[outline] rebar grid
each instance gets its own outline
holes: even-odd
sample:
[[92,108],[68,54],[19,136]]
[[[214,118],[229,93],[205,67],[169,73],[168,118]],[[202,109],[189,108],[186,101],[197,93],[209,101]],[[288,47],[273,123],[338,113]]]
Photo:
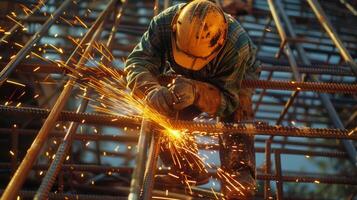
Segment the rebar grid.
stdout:
[[[343,141],[346,152],[332,152],[286,149],[285,145],[295,144],[307,149],[311,145],[292,141],[288,137],[309,137],[336,139],[357,139],[354,126],[344,127],[345,119],[340,117],[342,109],[350,109],[356,101],[355,66],[356,46],[350,45],[344,46],[343,42],[350,44],[357,42],[350,38],[357,35],[353,30],[344,32],[340,29],[334,30],[318,1],[307,1],[312,8],[311,15],[303,15],[291,14],[288,9],[295,11],[295,5],[302,6],[302,2],[270,0],[270,10],[264,1],[255,1],[252,13],[253,18],[238,18],[257,44],[259,39],[259,50],[258,57],[263,63],[263,73],[270,73],[266,81],[243,81],[243,87],[257,88],[261,96],[255,103],[257,120],[263,119],[290,126],[270,126],[264,123],[232,124],[225,123],[213,124],[179,121],[172,121],[175,128],[211,133],[230,132],[238,132],[238,134],[251,134],[273,136],[287,136],[282,140],[261,138],[257,141],[266,142],[266,148],[256,148],[256,153],[265,153],[267,160],[263,173],[258,173],[258,180],[265,180],[264,199],[272,196],[269,182],[276,181],[276,199],[284,199],[284,182],[309,182],[316,183],[357,185],[353,178],[328,175],[312,176],[305,174],[294,176],[284,172],[281,154],[335,157],[344,160],[350,158],[354,163],[355,147],[351,141]],[[45,27],[36,33],[22,33],[27,37],[34,35],[11,61],[0,63],[0,67],[4,68],[1,74],[1,90],[9,84],[5,80],[15,80],[10,74],[34,76],[34,80],[44,74],[61,74],[62,78],[72,72],[67,69],[59,68],[54,63],[45,63],[41,60],[32,58],[31,62],[25,61],[25,56],[36,48],[32,45],[41,40],[36,35],[44,36],[48,28],[55,25],[77,29],[84,26],[73,16],[64,14],[59,21],[60,13],[49,18],[40,14],[42,12],[34,12],[33,16],[20,18],[23,23],[32,24],[40,23]],[[76,122],[82,125],[114,126],[122,130],[130,128],[133,133],[140,128],[140,118],[114,116],[105,114],[64,111],[63,107],[68,97],[56,99],[63,105],[49,109],[30,107],[13,106],[17,101],[0,100],[5,106],[0,106],[1,116],[11,116],[10,122],[16,124],[18,116],[30,118],[29,123],[48,118],[54,119],[42,126],[53,127],[61,121]],[[129,2],[122,17],[123,19],[117,32],[120,38],[113,43],[113,57],[126,57],[146,28],[147,22],[141,23],[138,19],[149,19],[170,2],[156,1],[152,3]],[[10,129],[2,128],[0,132],[11,133],[11,162],[0,162],[0,168],[14,170],[18,167],[19,151],[19,136],[25,134],[33,134],[38,132],[26,127],[22,129],[15,127]],[[115,167],[99,165],[85,165],[65,164],[62,158],[60,173],[76,171],[88,171],[98,174],[116,173],[121,175],[133,173],[132,167]],[[73,134],[74,140],[103,140],[114,141],[121,144],[136,143],[137,136],[92,135]],[[88,27],[88,33],[94,33],[93,27],[103,27],[103,37],[115,37],[109,32],[115,19],[107,17],[102,23],[97,22],[99,14],[85,17],[84,24],[93,24]],[[68,43],[61,43],[56,47],[65,50],[61,56],[66,57],[74,63],[86,64]],[[317,28],[320,22],[323,27],[319,36],[307,30],[305,38],[301,36],[305,19],[316,20],[315,24],[305,24]],[[19,168],[23,175],[15,188],[11,188],[12,195],[5,191],[2,199],[15,198],[31,167],[26,170]],[[57,183],[60,194],[50,193],[50,198],[62,198],[66,195],[61,184],[68,184],[67,190],[75,190],[72,182],[63,182],[63,175],[59,175]],[[98,149],[93,152],[100,158],[103,154],[132,159],[134,155],[130,152],[111,152],[102,150]],[[44,147],[52,133],[59,138],[64,136],[63,132],[54,132],[48,129],[44,140],[33,143]],[[271,117],[263,115],[271,104],[279,107],[278,116]],[[102,198],[112,199],[112,196],[92,196],[78,195],[69,198],[91,199]],[[326,121],[319,120],[324,116],[314,113],[312,109],[322,110],[326,109],[329,116]],[[213,192],[196,189],[194,196],[207,195],[214,198]],[[78,1],[73,1],[79,8],[78,13],[89,9],[89,4],[82,4]],[[59,53],[40,42],[38,46],[53,55]],[[323,62],[307,55],[313,52],[327,57]],[[32,171],[47,170],[49,165],[34,165]],[[217,146],[200,144],[200,148],[217,151]],[[317,142],[314,147],[336,148],[323,142]],[[308,127],[292,127],[290,122],[306,123]],[[290,75],[292,79],[277,80],[282,72]],[[59,41],[66,37],[49,34],[45,36]],[[35,193],[23,191],[19,196],[32,197]],[[320,124],[327,128],[309,128],[311,124]],[[340,56],[339,63],[329,61],[333,56]],[[150,188],[153,180],[149,176],[145,183]],[[70,1],[66,1],[57,8],[61,11]],[[101,9],[91,7],[91,12],[101,13]],[[275,169],[271,166],[272,154],[274,155]],[[150,199],[150,190],[142,196]],[[281,148],[272,147],[273,144],[282,144]],[[282,92],[284,90],[293,91],[292,95]],[[34,159],[40,156],[40,151],[36,151]],[[47,5],[54,7],[58,6],[49,1]],[[89,42],[89,38],[82,39],[83,44]],[[303,25],[290,22],[301,20]],[[6,41],[11,41],[11,37],[5,34]],[[146,10],[146,14],[141,14],[138,9]],[[306,119],[298,119],[297,115],[310,118]],[[272,59],[277,52],[280,59]],[[254,34],[261,31],[264,37]],[[59,80],[53,79],[53,84],[58,84]],[[114,7],[113,0],[107,7]],[[270,89],[281,91],[273,94]],[[83,47],[77,52],[85,53]],[[252,27],[253,23],[263,28]],[[19,24],[10,29],[19,29]],[[51,188],[48,184],[43,181],[44,186]],[[330,129],[332,123],[337,129]],[[144,180],[144,176],[140,174],[139,179]],[[125,195],[129,195],[129,188],[127,188]],[[51,116],[50,112],[56,112],[55,116]],[[71,60],[72,56],[80,61]],[[53,103],[43,106],[52,107]],[[302,108],[306,113],[297,111]],[[333,42],[327,42],[330,36]],[[120,42],[126,39],[131,42]],[[82,38],[74,35],[74,39]],[[306,77],[310,82],[304,82]],[[343,103],[334,105],[338,101]],[[88,147],[83,151],[90,151]],[[271,17],[271,11],[275,16]],[[320,93],[332,93],[328,95]],[[263,74],[262,79],[267,76]]]

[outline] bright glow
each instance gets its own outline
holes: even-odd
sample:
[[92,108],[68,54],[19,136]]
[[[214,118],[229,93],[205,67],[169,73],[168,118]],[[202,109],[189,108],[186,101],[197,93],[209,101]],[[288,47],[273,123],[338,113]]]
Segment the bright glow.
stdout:
[[173,139],[182,139],[182,132],[178,130],[171,129],[167,129],[167,133],[171,135],[169,136],[172,136]]

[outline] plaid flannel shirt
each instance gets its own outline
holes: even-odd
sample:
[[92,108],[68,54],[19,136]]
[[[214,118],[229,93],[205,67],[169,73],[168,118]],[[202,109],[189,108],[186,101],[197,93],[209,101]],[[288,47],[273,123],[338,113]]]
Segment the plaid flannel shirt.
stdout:
[[[139,90],[144,93],[150,86],[154,87],[158,85],[157,77],[162,74],[171,73],[180,74],[187,78],[210,83],[220,89],[221,93],[221,104],[216,114],[223,117],[231,115],[237,109],[239,102],[239,98],[238,94],[242,79],[258,79],[259,75],[259,65],[255,58],[255,47],[245,30],[242,27],[234,18],[227,14],[228,24],[228,32],[227,39],[224,46],[216,57],[200,70],[196,71],[186,69],[175,63],[173,56],[171,44],[171,37],[172,31],[171,24],[172,20],[176,13],[183,4],[178,4],[165,10],[151,20],[148,30],[144,34],[139,42],[126,60],[125,66],[127,85],[132,91]],[[246,90],[250,92],[253,90]]]

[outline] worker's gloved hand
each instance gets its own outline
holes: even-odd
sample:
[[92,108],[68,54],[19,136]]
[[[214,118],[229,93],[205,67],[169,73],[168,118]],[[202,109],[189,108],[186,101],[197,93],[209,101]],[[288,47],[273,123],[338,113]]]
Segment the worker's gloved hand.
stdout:
[[180,76],[176,78],[175,78],[169,88],[169,92],[170,91],[174,94],[175,98],[175,103],[174,101],[173,108],[176,110],[181,110],[189,106],[193,105],[195,101],[197,96],[196,93],[195,81],[190,79],[185,78],[181,76]]
[[209,83],[195,80],[189,79],[180,76],[175,78],[169,89],[174,94],[175,98],[173,108],[177,110],[181,110],[189,106],[194,105],[202,111],[212,115],[216,114],[218,109],[221,104],[221,93],[218,88],[213,85]]
[[242,121],[253,120],[254,118],[254,113],[253,108],[252,97],[253,93],[252,90],[247,88],[244,88],[239,91],[239,104],[234,114],[234,119],[237,123],[237,121]]
[[161,86],[150,91],[147,95],[145,99],[149,106],[157,111],[161,114],[168,116],[169,116],[173,115],[174,111],[173,108],[174,100],[174,96],[172,92],[168,90],[168,88]]

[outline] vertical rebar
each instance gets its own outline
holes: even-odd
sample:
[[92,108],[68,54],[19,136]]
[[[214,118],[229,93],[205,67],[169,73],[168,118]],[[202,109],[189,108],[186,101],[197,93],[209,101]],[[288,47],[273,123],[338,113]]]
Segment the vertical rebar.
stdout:
[[100,148],[101,150],[101,144],[100,146],[101,141],[95,141],[95,150],[97,165],[101,165],[102,164],[101,153]]
[[13,153],[12,157],[11,158],[11,165],[12,165],[11,169],[11,173],[14,174],[16,170],[17,165],[18,155],[19,149],[18,151],[19,146],[18,145],[19,133],[18,129],[16,125],[15,124],[12,130],[11,139],[11,150]]
[[293,53],[288,42],[286,41],[288,40],[282,24],[278,22],[280,22],[278,13],[273,2],[273,0],[268,0],[268,4],[273,18],[275,22],[278,33],[282,41],[281,46],[280,48],[284,51],[289,61],[293,74],[293,76],[295,80],[300,82],[301,80],[301,76],[298,69],[297,63],[295,59],[293,59]]
[[[56,153],[55,158],[45,176],[34,198],[35,199],[44,199],[48,198],[49,191],[51,189],[56,177],[59,172],[61,168],[68,150],[72,143],[73,136],[78,128],[78,123],[71,122],[68,130],[65,136]],[[113,43],[115,38],[115,34],[119,25],[121,19],[121,15],[123,10],[123,6],[121,6],[120,11],[115,13],[114,17],[115,19],[113,26],[106,45],[108,49],[111,49]],[[88,105],[90,99],[83,98],[76,112],[84,112]],[[102,27],[105,25],[103,21],[93,36],[90,42],[91,43],[99,38],[102,32]],[[88,97],[92,92],[92,88],[87,91]],[[126,4],[126,1],[122,3]]]
[[[266,140],[265,145],[265,170],[264,170],[266,174],[271,174],[271,150],[272,138],[271,140],[270,138]],[[271,195],[271,193],[270,180],[265,180],[264,183],[264,199],[270,199]]]
[[34,44],[46,33],[53,23],[55,23],[58,18],[67,7],[71,4],[72,0],[65,0],[60,6],[47,20],[42,26],[39,31],[34,34],[31,38],[16,55],[13,59],[11,59],[9,63],[4,67],[0,73],[0,86],[4,83],[9,75],[22,60],[31,50],[32,49]]
[[171,5],[170,0],[164,0],[164,5],[163,9],[167,9],[170,5],[170,3]]
[[[46,174],[41,183],[41,184],[34,197],[35,200],[41,200],[48,199],[48,196],[51,189],[55,181],[57,176],[61,169],[62,165],[64,162],[70,146],[72,142],[72,138],[78,127],[78,123],[71,122],[69,126],[68,130],[63,140],[59,146],[56,152],[55,157],[46,173]],[[81,103],[76,112],[84,112],[89,102],[84,99],[83,99]],[[100,32],[101,34],[100,27],[97,32],[93,35],[93,39],[97,37]],[[88,94],[92,93],[88,90]]]
[[147,119],[143,119],[142,121],[139,138],[137,149],[136,165],[135,166],[134,173],[133,171],[130,187],[130,192],[128,198],[130,200],[139,200],[142,188],[143,178],[144,180],[145,165],[145,161],[147,157],[147,148],[149,140],[148,135],[150,131],[151,127],[150,123]]
[[325,30],[326,32],[339,50],[341,55],[351,68],[351,70],[357,77],[357,65],[356,63],[347,49],[342,42],[337,33],[330,22],[324,11],[318,1],[319,0],[307,0],[307,1],[315,14],[318,20]]
[[142,199],[147,200],[153,199],[152,198],[152,192],[154,184],[154,178],[156,171],[157,163],[160,150],[160,146],[161,134],[159,133],[153,133],[152,136],[148,157],[149,159],[147,163],[145,172],[143,188],[143,192]]
[[[259,97],[256,103],[255,104],[255,105],[254,111],[255,115],[258,110],[261,103],[263,99],[265,94],[266,94],[266,89],[263,89],[261,92]],[[270,71],[268,76],[267,79],[267,80],[271,80],[271,79],[273,75],[274,71]]]
[[283,181],[282,177],[281,160],[281,154],[279,150],[275,150],[274,152],[275,160],[276,180],[276,186],[277,190],[276,191],[277,196],[277,200],[283,200]]
[[160,6],[159,0],[155,0],[154,5],[154,16],[156,16],[159,12],[159,8],[160,10],[159,6]]
[[[336,128],[345,129],[345,128],[337,112],[332,103],[328,94],[323,93],[319,93],[319,96],[322,103],[327,111],[328,114],[330,119],[333,123]],[[357,154],[356,149],[351,141],[347,140],[342,140],[342,142],[346,150],[349,155],[350,159],[354,166],[357,166]],[[287,30],[291,36],[292,38],[296,38],[297,36],[291,24],[290,20],[284,10],[285,9],[280,9],[280,14],[282,15],[282,19],[284,20]],[[303,45],[302,45],[298,43],[295,45],[298,52],[304,65],[311,65],[311,62],[307,55],[307,54],[304,49]],[[309,78],[316,82],[318,82],[318,80],[317,76],[311,75],[310,74]],[[280,0],[278,0],[278,5],[280,5]]]
[[[31,146],[28,150],[26,155],[6,188],[1,199],[1,200],[14,199],[27,176],[32,166],[40,152],[43,146],[47,140],[49,133],[53,126],[56,122],[60,113],[68,99],[75,84],[76,78],[71,76],[50,112],[38,134],[33,142]],[[66,65],[70,63],[73,57],[84,43],[86,41],[93,36],[95,32],[100,26],[107,15],[112,8],[116,1],[112,0],[105,9],[100,15],[97,19],[94,24],[86,34],[77,47],[68,59]],[[92,48],[92,44],[89,44],[87,47],[80,60],[78,61],[77,66],[83,65],[86,57]]]
[[[15,25],[10,28],[7,32],[9,33],[4,35],[0,38],[0,44],[5,43],[6,43],[8,38],[16,31],[21,27],[19,23],[16,23]],[[41,8],[40,4],[45,4],[47,0],[42,0],[44,1],[40,3],[33,8],[30,13],[32,13],[32,14],[28,15],[26,15],[26,17],[21,21],[25,21],[31,17],[33,13],[35,13],[35,12]]]
[[272,20],[272,16],[270,15],[269,14],[267,21],[263,30],[263,34],[262,35],[259,39],[257,46],[257,52],[259,52],[263,43],[263,42],[266,37],[266,35],[271,31],[268,31],[268,29],[271,25]]
[[292,93],[290,97],[284,106],[283,110],[281,112],[279,117],[276,122],[276,125],[281,125],[281,124],[283,121],[285,116],[289,110],[289,109],[293,104],[300,91],[298,90],[297,90],[293,92]]

